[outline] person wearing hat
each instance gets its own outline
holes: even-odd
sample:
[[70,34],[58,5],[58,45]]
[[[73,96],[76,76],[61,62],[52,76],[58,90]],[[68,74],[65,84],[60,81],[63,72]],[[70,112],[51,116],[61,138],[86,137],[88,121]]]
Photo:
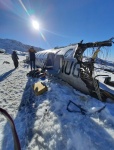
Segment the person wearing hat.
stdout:
[[31,70],[31,72],[33,68],[35,71],[35,52],[36,52],[32,46],[28,51],[29,51],[30,64]]

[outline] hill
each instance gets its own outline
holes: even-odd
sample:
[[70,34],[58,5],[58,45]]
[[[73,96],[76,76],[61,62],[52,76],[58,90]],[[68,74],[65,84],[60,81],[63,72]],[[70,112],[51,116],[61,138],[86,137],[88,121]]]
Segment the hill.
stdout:
[[[27,52],[28,50],[32,45],[27,45],[15,40],[9,39],[1,39],[0,37],[0,49],[3,49],[7,52],[5,53],[10,53],[11,55],[12,51],[13,50],[22,51],[23,52]],[[39,51],[44,50],[42,48],[38,47],[34,47],[36,51]]]

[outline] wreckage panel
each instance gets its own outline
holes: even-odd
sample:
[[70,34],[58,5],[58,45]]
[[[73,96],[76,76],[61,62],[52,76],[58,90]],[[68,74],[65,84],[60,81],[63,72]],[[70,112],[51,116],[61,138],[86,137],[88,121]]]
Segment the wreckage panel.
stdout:
[[60,72],[59,77],[63,79],[63,80],[67,82],[74,87],[79,90],[87,94],[89,94],[89,92],[88,88],[87,88],[85,83],[83,82],[79,76],[79,71],[80,65],[75,61],[73,61],[69,60],[71,61],[65,60],[64,61],[63,68],[60,69],[62,70],[61,73]]

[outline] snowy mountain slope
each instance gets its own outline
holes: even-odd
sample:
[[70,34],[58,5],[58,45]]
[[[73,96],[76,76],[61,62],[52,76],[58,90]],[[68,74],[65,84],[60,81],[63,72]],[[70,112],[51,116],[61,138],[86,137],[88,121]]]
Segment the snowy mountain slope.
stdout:
[[[16,50],[24,52],[27,52],[28,50],[31,46],[32,45],[27,45],[15,40],[7,39],[1,39],[0,37],[0,47],[1,49],[5,49],[7,53],[10,53],[11,55],[12,51],[12,50]],[[34,47],[36,51],[44,50],[42,48]]]
[[[22,150],[86,150],[114,150],[114,104],[100,102],[100,101],[88,95],[85,95],[74,89],[66,83],[59,79],[46,77],[45,81],[40,78],[33,78],[25,76],[30,69],[28,65],[23,63],[24,56],[19,56],[20,63],[19,64],[19,68],[15,70],[10,55],[0,54],[0,107],[5,108],[12,117],[14,121],[21,145]],[[13,140],[11,132],[9,125],[4,117],[0,113],[0,150],[13,150]],[[87,110],[93,112],[98,109],[106,105],[106,107],[99,113],[94,113],[91,115],[83,115],[82,113],[70,112],[66,108],[70,100],[79,105],[80,105]],[[39,81],[44,82],[48,87],[48,91],[42,95],[38,96],[35,96],[32,87],[33,84]],[[79,109],[73,104],[69,106],[71,110],[77,110]],[[3,64],[4,60],[7,60],[11,64]]]

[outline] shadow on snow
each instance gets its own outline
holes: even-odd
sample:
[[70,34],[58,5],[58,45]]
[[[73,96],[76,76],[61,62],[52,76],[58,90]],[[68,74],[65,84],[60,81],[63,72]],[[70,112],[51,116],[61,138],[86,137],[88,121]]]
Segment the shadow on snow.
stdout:
[[5,79],[11,75],[11,73],[16,69],[13,69],[5,73],[0,76],[0,82],[1,82]]
[[[67,150],[65,149],[72,150],[82,150],[90,148],[90,149],[95,148],[93,149],[102,150],[100,149],[106,150],[108,149],[113,150],[114,148],[114,144],[113,142],[114,140],[103,127],[98,124],[91,119],[90,117],[84,116],[78,113],[71,113],[66,110],[68,101],[64,100],[64,103],[65,102],[63,106],[61,104],[60,108],[56,108],[56,104],[59,100],[61,96],[57,96],[58,94],[55,89],[51,89],[53,90],[47,92],[42,95],[38,96],[38,97],[34,95],[32,88],[32,84],[39,80],[38,79],[34,79],[28,78],[28,82],[27,82],[18,111],[14,120],[16,128],[19,138],[22,150],[28,149],[27,150],[31,149],[28,146],[29,144],[32,140],[35,134],[35,131],[33,132],[34,125],[35,121],[39,119],[36,114],[37,110],[38,110],[38,106],[42,104],[47,100],[49,101],[49,106],[48,108],[49,114],[47,114],[47,119],[45,116],[44,118],[44,122],[53,121],[51,117],[50,118],[50,113],[54,113],[57,118],[57,121],[60,126],[60,133],[55,132],[57,136],[58,137],[54,138],[55,142],[55,146],[51,149],[56,150],[60,150],[58,149]],[[49,149],[48,145],[51,140],[52,140],[54,135],[50,131],[44,134],[43,130],[39,128],[36,132],[37,135],[42,137],[44,138],[44,142],[48,144],[45,145],[37,140],[36,143],[36,147],[37,145],[39,149],[44,149],[48,150]],[[9,127],[7,123],[4,128],[4,137],[3,142],[2,149],[9,150],[13,150],[13,146],[14,144],[12,136],[11,131],[9,131]],[[74,120],[73,121],[69,119],[70,118],[74,118]],[[54,92],[53,96],[51,91],[55,91]],[[41,125],[43,125],[42,119],[41,121]],[[62,138],[62,140],[60,140],[60,135]],[[87,142],[91,143],[90,146]],[[72,139],[69,138],[72,137]],[[61,93],[61,88],[60,91]]]

